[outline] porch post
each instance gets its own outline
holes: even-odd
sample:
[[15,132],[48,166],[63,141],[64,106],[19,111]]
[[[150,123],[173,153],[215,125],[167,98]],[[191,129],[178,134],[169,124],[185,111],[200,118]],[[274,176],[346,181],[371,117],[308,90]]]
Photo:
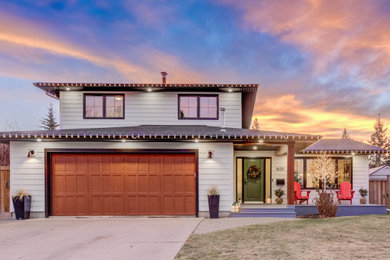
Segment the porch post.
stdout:
[[287,199],[288,205],[294,205],[294,142],[290,142],[288,143],[287,162]]

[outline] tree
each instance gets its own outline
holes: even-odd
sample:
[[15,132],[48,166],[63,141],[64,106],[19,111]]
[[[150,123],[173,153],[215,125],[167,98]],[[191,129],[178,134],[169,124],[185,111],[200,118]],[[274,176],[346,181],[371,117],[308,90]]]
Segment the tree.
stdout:
[[337,176],[335,161],[329,157],[326,153],[323,153],[313,161],[310,166],[310,171],[314,178],[317,187],[319,188],[320,181],[321,181],[323,185],[322,190],[326,191],[327,186],[331,186],[328,184],[332,184],[335,180]]
[[[374,130],[371,136],[370,144],[386,149],[390,149],[389,139],[388,138],[386,133],[387,129],[381,119],[380,114],[378,114],[378,117],[374,125]],[[370,167],[376,167],[380,166],[384,164],[389,160],[388,156],[387,156],[380,154],[377,154],[370,156]]]
[[254,130],[260,130],[260,126],[257,118],[256,117],[252,124],[251,129]]
[[341,139],[350,139],[349,133],[347,132],[346,128],[344,128]]
[[0,144],[0,166],[8,166],[10,161],[9,155],[10,157],[9,150],[9,145],[5,144]]
[[46,116],[47,117],[42,118],[41,121],[41,128],[48,130],[52,130],[56,129],[59,125],[56,121],[56,119],[54,115],[54,110],[53,105],[51,102],[50,105],[48,108],[48,112]]

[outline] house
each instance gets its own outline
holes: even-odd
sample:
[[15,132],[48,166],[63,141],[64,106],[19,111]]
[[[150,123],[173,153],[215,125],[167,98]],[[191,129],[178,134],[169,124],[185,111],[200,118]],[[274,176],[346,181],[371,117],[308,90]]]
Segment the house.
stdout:
[[[228,214],[233,202],[239,200],[249,204],[263,204],[270,198],[274,201],[273,191],[279,187],[285,190],[284,204],[294,204],[294,177],[300,177],[305,189],[312,189],[308,165],[318,151],[326,151],[335,156],[338,167],[344,170],[343,180],[352,181],[354,189],[368,186],[368,154],[386,152],[382,149],[353,141],[351,146],[344,147],[345,142],[320,140],[321,136],[249,129],[258,89],[258,84],[168,84],[164,73],[162,84],[38,83],[33,84],[60,102],[60,130],[49,130],[0,133],[0,142],[10,142],[11,193],[23,188],[32,194],[32,215],[36,217],[88,215],[182,215],[201,216],[208,213],[207,191],[214,186],[220,191],[220,214]],[[357,195],[354,204],[360,199]]]

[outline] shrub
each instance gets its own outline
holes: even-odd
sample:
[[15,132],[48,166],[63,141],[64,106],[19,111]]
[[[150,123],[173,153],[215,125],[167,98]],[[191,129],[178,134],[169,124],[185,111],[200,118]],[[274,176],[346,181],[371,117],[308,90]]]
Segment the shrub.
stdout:
[[279,198],[280,198],[284,195],[284,191],[280,188],[279,188],[275,190],[274,194]]
[[362,198],[363,196],[363,199],[366,195],[367,197],[368,191],[368,190],[364,188],[360,188],[359,191],[359,192]]
[[319,190],[318,193],[318,197],[314,200],[316,200],[316,204],[319,214],[320,217],[322,218],[335,217],[337,212],[338,206],[337,202],[334,199],[334,195],[333,191],[327,192],[326,192]]

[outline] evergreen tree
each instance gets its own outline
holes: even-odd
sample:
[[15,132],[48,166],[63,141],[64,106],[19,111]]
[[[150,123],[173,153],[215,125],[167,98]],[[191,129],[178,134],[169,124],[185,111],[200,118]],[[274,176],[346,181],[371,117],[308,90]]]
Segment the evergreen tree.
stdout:
[[48,112],[46,116],[47,117],[42,118],[41,121],[41,128],[45,129],[46,130],[55,130],[59,125],[56,121],[56,119],[54,115],[54,110],[53,105],[51,102],[50,105],[48,108]]
[[349,133],[347,132],[346,128],[344,128],[343,133],[341,139],[350,139]]
[[[370,144],[386,149],[390,148],[389,140],[386,133],[387,131],[387,127],[385,128],[384,124],[381,119],[380,114],[379,114],[377,119],[374,125],[374,130],[371,136]],[[380,154],[375,154],[370,157],[370,167],[377,167],[382,165],[386,163],[389,159],[389,158],[384,155]]]
[[260,126],[257,118],[256,117],[252,124],[251,129],[254,130],[259,130],[260,128]]

